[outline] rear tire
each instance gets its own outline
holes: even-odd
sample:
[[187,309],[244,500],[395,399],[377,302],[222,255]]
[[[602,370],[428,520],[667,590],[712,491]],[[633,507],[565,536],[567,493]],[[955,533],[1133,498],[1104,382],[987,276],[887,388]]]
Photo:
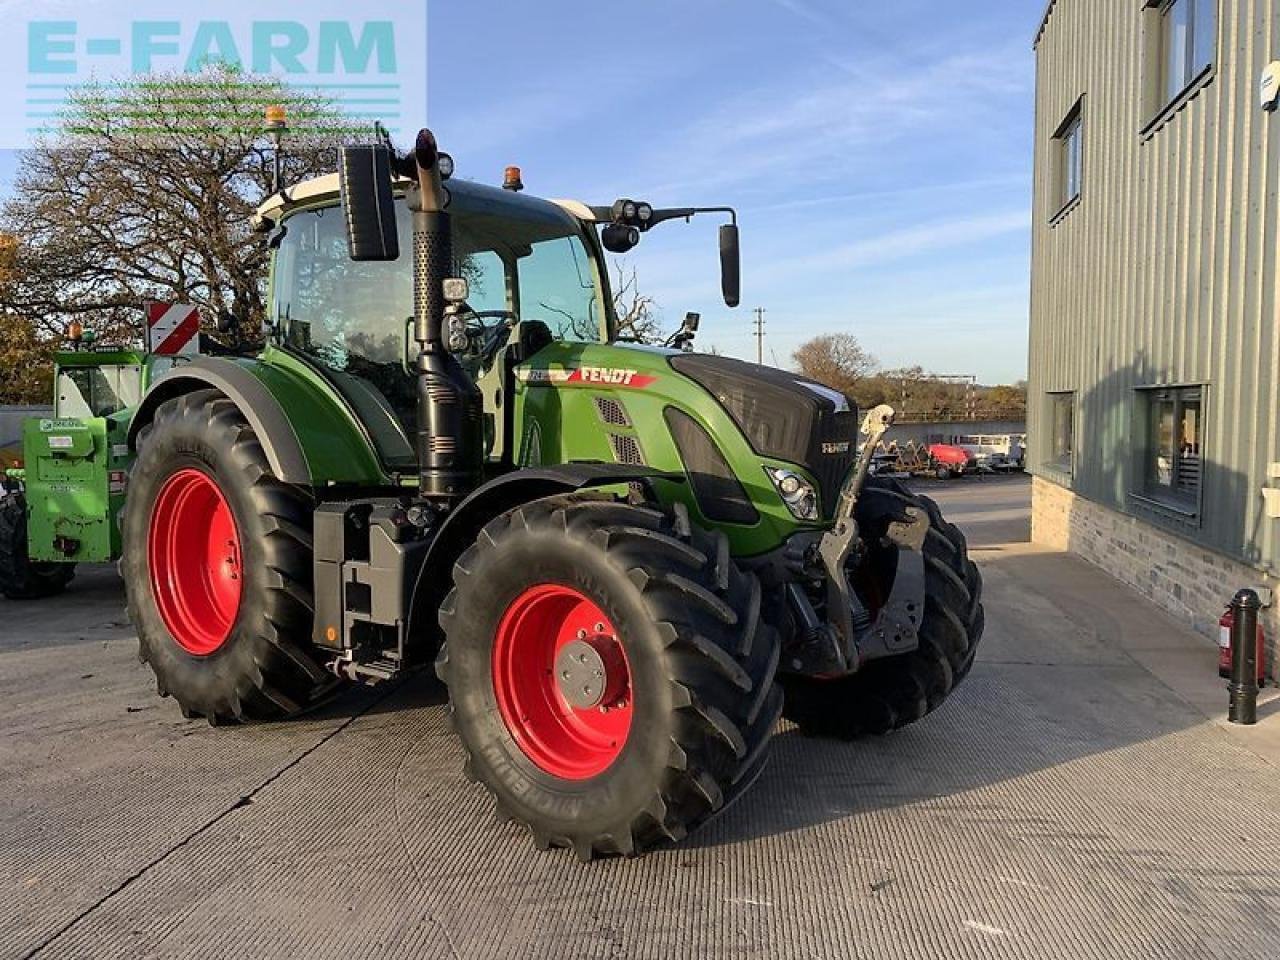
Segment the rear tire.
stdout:
[[[524,823],[540,847],[572,847],[583,860],[602,854],[634,854],[683,837],[737,797],[762,770],[768,741],[781,709],[781,694],[773,682],[780,652],[775,632],[760,620],[760,583],[731,559],[726,538],[689,528],[688,517],[601,498],[563,497],[533,502],[491,522],[454,567],[454,587],[439,611],[446,638],[436,669],[449,688],[451,715],[467,755],[467,773],[495,794],[500,816]],[[573,707],[567,698],[577,688],[560,682],[560,654],[578,626],[568,618],[550,628],[545,616],[511,640],[511,617],[531,596],[567,590],[601,613],[605,634],[614,637],[621,653],[605,654],[609,700],[627,715],[618,722],[592,715],[598,706]],[[505,665],[513,642],[534,649],[513,681]],[[575,730],[584,729],[596,752],[574,748]],[[542,699],[528,695],[532,676],[546,678]],[[557,728],[572,724],[567,737]]]
[[29,556],[27,506],[23,492],[13,492],[0,497],[0,592],[10,600],[26,601],[47,598],[61,594],[75,576],[75,564],[32,561]]
[[164,403],[139,438],[139,453],[132,471],[123,524],[124,544],[122,566],[131,618],[139,632],[141,660],[154,670],[159,694],[176,698],[185,717],[206,717],[210,723],[271,720],[293,715],[312,706],[338,683],[312,656],[311,633],[313,622],[311,500],[303,490],[276,480],[256,435],[236,405],[214,390],[201,390]]
[[858,507],[858,522],[865,532],[874,533],[876,524],[910,506],[925,509],[932,524],[924,546],[926,573],[926,606],[919,633],[919,649],[909,654],[873,661],[853,675],[835,680],[783,675],[780,680],[787,694],[784,715],[808,734],[849,740],[865,734],[884,734],[916,722],[937,709],[971,671],[985,624],[981,574],[968,556],[966,540],[959,529],[945,520],[934,500],[913,494],[897,480],[869,479]]

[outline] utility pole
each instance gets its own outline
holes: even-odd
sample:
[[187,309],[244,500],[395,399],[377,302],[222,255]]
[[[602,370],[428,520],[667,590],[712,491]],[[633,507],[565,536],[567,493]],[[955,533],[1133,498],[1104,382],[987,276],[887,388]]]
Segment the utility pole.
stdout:
[[755,336],[757,340],[757,346],[758,364],[763,365],[764,347],[764,336],[765,318],[766,310],[763,308],[756,308],[754,312],[755,314]]

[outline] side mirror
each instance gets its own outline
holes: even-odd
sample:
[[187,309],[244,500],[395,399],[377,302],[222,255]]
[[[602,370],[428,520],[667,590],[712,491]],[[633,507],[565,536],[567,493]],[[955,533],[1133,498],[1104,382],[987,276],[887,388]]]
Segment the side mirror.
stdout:
[[392,151],[384,145],[358,145],[342,147],[340,163],[340,188],[351,259],[355,261],[395,261],[400,255],[395,202],[392,189]]
[[701,314],[694,312],[687,312],[681,328],[666,341],[665,346],[686,351],[690,350],[700,325]]
[[720,227],[720,251],[722,278],[722,289],[724,301],[728,307],[733,308],[740,304],[740,258],[739,231],[736,224],[727,224]]

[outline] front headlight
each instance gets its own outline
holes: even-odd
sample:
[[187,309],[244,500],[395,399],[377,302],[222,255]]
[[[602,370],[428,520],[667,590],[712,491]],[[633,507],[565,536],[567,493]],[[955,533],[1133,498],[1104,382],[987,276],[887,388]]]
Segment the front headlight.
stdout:
[[814,522],[820,519],[817,493],[812,484],[802,475],[787,469],[766,467],[766,472],[786,505],[795,518],[802,521]]

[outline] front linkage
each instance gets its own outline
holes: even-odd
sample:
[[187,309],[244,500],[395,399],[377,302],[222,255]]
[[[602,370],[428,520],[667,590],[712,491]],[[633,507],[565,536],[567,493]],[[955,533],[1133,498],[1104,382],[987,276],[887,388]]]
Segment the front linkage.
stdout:
[[925,510],[909,505],[888,522],[885,540],[896,549],[896,565],[889,594],[873,609],[854,588],[850,577],[860,565],[869,562],[867,547],[856,514],[878,443],[894,423],[895,411],[885,404],[867,413],[860,431],[866,438],[859,456],[841,486],[831,529],[803,551],[806,578],[823,580],[823,616],[819,615],[814,598],[796,580],[785,587],[792,620],[798,625],[789,668],[794,673],[823,677],[843,676],[856,672],[864,663],[915,651],[925,605],[926,583],[923,547],[931,525]]

